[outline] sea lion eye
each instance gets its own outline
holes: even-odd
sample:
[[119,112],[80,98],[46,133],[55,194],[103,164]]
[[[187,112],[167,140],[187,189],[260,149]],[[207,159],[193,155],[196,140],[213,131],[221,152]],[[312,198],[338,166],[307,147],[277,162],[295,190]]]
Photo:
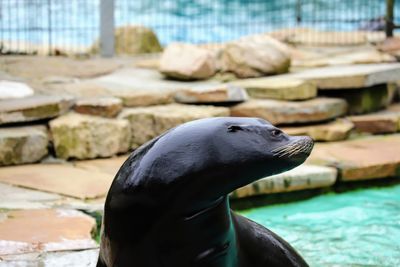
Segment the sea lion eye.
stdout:
[[234,132],[239,130],[243,130],[244,129],[240,126],[236,125],[232,125],[228,127],[228,132]]
[[271,135],[275,137],[280,137],[278,136],[282,135],[282,131],[278,129],[273,130],[271,131]]

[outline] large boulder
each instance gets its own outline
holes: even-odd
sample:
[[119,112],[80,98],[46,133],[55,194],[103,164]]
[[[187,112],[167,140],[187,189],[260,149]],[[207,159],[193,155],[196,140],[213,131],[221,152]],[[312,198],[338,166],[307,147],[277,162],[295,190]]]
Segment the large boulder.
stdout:
[[215,56],[209,50],[194,45],[179,43],[173,43],[165,49],[161,58],[159,68],[160,72],[169,77],[182,80],[187,80],[204,79],[212,77],[216,72]]
[[48,136],[46,126],[32,126],[30,127],[20,127],[0,128],[0,166],[37,162],[47,155],[48,151],[47,147],[48,143]]
[[128,121],[124,120],[109,119],[95,116],[83,115],[74,113],[70,113],[49,122],[57,157],[66,159],[70,158],[85,159],[89,159],[99,157],[109,157],[119,153],[127,152],[130,147],[130,130]]
[[[162,51],[162,48],[156,35],[151,29],[141,26],[132,25],[128,26],[124,26],[118,27],[115,31],[115,53],[123,55],[135,55],[149,53],[157,53]],[[99,41],[96,41],[91,48],[90,52],[95,54],[99,52]]]
[[249,36],[227,44],[222,50],[219,56],[219,64],[222,72],[231,72],[240,78],[257,77],[268,75],[284,73],[288,72],[291,60],[288,48],[286,45],[271,37],[266,35],[258,35],[254,36]]
[[162,48],[156,35],[151,29],[141,26],[124,26],[116,29],[115,34],[115,49],[117,54],[123,54],[134,55],[148,53],[154,53],[161,52]]

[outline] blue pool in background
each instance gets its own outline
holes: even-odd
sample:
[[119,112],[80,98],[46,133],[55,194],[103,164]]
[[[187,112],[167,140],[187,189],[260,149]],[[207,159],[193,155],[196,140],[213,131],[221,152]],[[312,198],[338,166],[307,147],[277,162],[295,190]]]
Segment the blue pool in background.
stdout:
[[[344,30],[356,30],[364,26],[366,21],[385,16],[385,0],[236,0],[116,0],[115,19],[116,26],[132,24],[144,25],[153,28],[164,45],[174,41],[180,41],[196,43],[211,43],[231,40],[250,34],[297,26],[339,31]],[[36,43],[48,43],[70,45],[90,45],[98,38],[99,30],[99,0],[0,0],[0,39],[7,40],[21,40]],[[396,1],[395,14],[400,15],[400,1]]]
[[395,267],[400,266],[400,185],[383,188],[365,189],[338,194],[329,194],[320,196],[307,200],[289,204],[275,205],[242,211],[242,214],[274,231],[294,246],[302,255],[311,266],[331,267],[336,266],[366,266]]

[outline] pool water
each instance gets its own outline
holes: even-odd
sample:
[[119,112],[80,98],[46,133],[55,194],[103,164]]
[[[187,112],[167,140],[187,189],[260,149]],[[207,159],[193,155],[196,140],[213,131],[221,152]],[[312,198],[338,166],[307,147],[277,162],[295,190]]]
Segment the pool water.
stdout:
[[311,266],[400,266],[400,184],[392,187],[365,189],[338,194],[333,193],[320,196],[308,200],[287,204],[281,204],[241,211],[240,213],[270,229],[282,237],[295,247]]

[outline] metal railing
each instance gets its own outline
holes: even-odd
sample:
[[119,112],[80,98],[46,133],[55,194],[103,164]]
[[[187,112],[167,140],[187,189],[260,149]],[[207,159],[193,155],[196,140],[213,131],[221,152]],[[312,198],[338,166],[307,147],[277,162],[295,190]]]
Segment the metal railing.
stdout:
[[[176,41],[199,43],[217,43],[239,38],[244,35],[275,31],[280,29],[309,28],[327,31],[336,31],[377,30],[392,34],[397,19],[395,10],[400,10],[400,1],[385,0],[195,0],[191,1],[183,0],[26,0],[0,0],[0,53],[28,53],[61,54],[65,51],[71,51],[75,53],[87,53],[96,42],[101,44],[103,55],[109,56],[113,54],[113,34],[115,27],[134,24],[147,26],[154,30],[163,45]],[[351,35],[338,35],[338,38],[351,38]],[[313,41],[312,31],[308,38]]]

